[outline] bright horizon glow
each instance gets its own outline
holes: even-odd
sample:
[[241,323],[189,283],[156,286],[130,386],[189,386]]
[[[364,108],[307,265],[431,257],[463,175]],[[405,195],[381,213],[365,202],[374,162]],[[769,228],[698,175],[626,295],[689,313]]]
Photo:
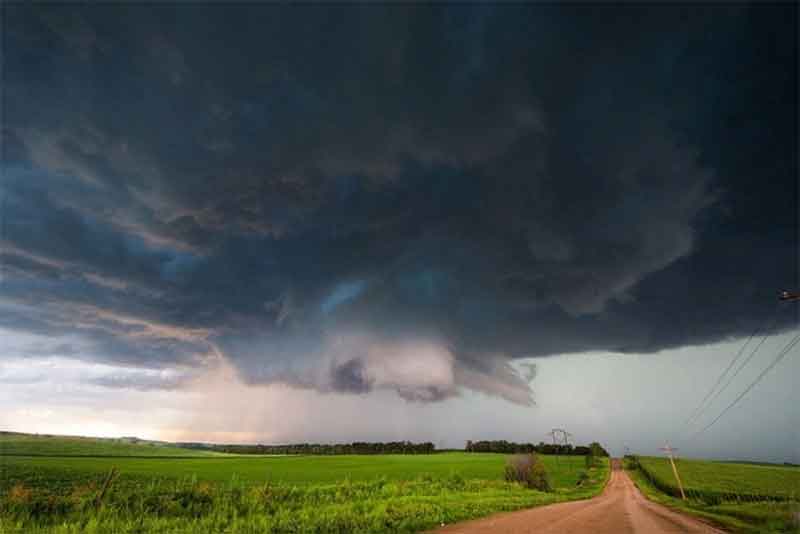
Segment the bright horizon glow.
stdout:
[[[533,383],[536,405],[528,408],[480,394],[462,392],[462,396],[431,405],[401,400],[385,391],[365,394],[326,394],[281,385],[267,386],[244,384],[231,367],[223,365],[171,391],[151,392],[103,387],[81,381],[99,370],[113,370],[113,366],[90,364],[64,358],[47,359],[53,372],[40,382],[7,386],[0,398],[9,409],[0,415],[0,426],[6,430],[32,433],[114,437],[134,436],[155,441],[225,443],[265,443],[381,441],[399,440],[432,441],[440,448],[461,448],[467,439],[503,439],[539,443],[551,427],[568,427],[578,443],[600,440],[613,454],[620,455],[626,445],[639,454],[655,455],[666,440],[681,448],[681,456],[691,457],[800,463],[800,450],[787,439],[788,449],[776,443],[765,448],[759,433],[741,434],[742,424],[763,428],[800,428],[798,414],[772,410],[770,406],[788,405],[794,394],[793,376],[800,376],[800,358],[786,358],[742,403],[699,439],[690,441],[683,423],[742,342],[738,341],[699,347],[687,347],[650,355],[592,353],[523,360],[516,365],[536,364],[539,372]],[[758,357],[702,417],[704,423],[714,416],[756,375],[796,331],[768,339]],[[486,422],[484,431],[476,431],[462,424],[463,413]],[[16,388],[31,389],[31,396],[14,402]],[[7,363],[0,370],[0,376],[11,376]]]

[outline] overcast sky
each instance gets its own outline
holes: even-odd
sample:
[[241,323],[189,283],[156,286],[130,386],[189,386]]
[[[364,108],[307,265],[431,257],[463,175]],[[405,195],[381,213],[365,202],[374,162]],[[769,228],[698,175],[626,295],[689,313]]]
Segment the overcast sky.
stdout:
[[[552,426],[567,426],[581,442],[598,439],[620,454],[624,446],[650,454],[668,439],[688,455],[800,461],[796,383],[800,349],[795,348],[715,425],[696,437],[799,333],[797,304],[777,305],[777,290],[798,288],[797,5],[757,6],[396,5],[5,5],[3,11],[0,339],[0,427],[14,430],[234,442],[429,440],[446,447],[481,438],[541,441]],[[683,424],[751,334],[758,328],[768,337],[755,336],[740,361],[760,349],[695,423]]]

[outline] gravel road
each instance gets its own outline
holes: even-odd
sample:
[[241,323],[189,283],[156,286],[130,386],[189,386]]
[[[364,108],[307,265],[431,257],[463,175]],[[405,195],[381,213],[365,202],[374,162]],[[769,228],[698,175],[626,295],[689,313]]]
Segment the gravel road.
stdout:
[[708,533],[720,534],[724,532],[702,522],[649,501],[641,494],[627,474],[621,468],[618,460],[613,460],[610,480],[601,496],[588,500],[556,504],[496,515],[481,519],[446,526],[433,532],[445,534],[590,534],[627,534]]

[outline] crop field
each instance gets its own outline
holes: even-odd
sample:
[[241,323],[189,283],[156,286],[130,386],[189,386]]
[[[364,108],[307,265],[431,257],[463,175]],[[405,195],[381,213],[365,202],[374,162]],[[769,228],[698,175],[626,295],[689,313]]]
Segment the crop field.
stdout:
[[732,532],[752,533],[773,532],[797,532],[796,514],[800,513],[800,468],[765,464],[735,463],[680,459],[675,461],[687,496],[687,501],[682,501],[668,458],[640,457],[638,463],[626,462],[626,467],[639,488],[652,500],[717,524]]
[[[717,462],[682,459],[677,459],[676,463],[684,488],[688,495],[709,501],[728,500],[744,500],[748,501],[771,500],[797,500],[800,496],[800,468],[760,464]],[[642,457],[639,461],[642,468],[658,487],[674,496],[680,496],[668,458]]]
[[[491,453],[441,453],[430,455],[308,456],[217,456],[204,458],[82,457],[13,456],[1,458],[0,465],[3,475],[0,488],[20,481],[34,487],[53,488],[96,479],[117,467],[123,480],[178,479],[196,478],[201,481],[223,483],[238,481],[248,485],[269,482],[302,485],[339,482],[343,480],[368,481],[381,477],[390,480],[407,480],[419,477],[444,477],[456,474],[468,479],[498,480],[502,478],[505,456]],[[584,458],[578,456],[566,457],[541,456],[555,487],[575,486],[580,472],[584,469]]]
[[218,454],[208,451],[179,448],[171,445],[151,443],[135,443],[128,440],[62,436],[53,436],[4,432],[0,432],[0,456],[15,455],[38,456],[53,456],[57,455],[76,456],[142,456],[155,457],[160,456],[201,457],[214,456]]
[[190,456],[180,457],[177,452],[147,458],[138,448],[152,445],[132,445],[129,450],[131,456],[112,455],[101,449],[100,456],[69,456],[53,445],[53,456],[20,455],[18,446],[12,455],[0,453],[0,533],[22,532],[43,533],[111,532],[130,533],[226,532],[230,533],[271,532],[416,532],[438,525],[497,512],[574,499],[589,498],[600,492],[608,476],[607,461],[587,471],[583,457],[541,456],[553,489],[546,493],[503,481],[504,455],[488,453],[442,453],[426,455],[317,456],[240,456],[219,454],[195,456],[199,451],[187,451]]

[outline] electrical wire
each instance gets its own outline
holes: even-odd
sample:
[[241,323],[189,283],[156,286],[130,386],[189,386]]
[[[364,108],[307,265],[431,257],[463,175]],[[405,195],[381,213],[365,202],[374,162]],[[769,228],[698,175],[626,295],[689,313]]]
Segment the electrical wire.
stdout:
[[694,438],[706,431],[710,428],[726,414],[731,409],[750,391],[762,380],[764,376],[776,366],[800,341],[800,331],[781,350],[776,358],[744,389],[718,416],[702,429],[690,437]]
[[755,328],[745,342],[740,347],[735,356],[717,379],[715,383],[685,422],[684,425],[690,425],[699,415],[708,400],[734,365],[739,359],[747,346],[754,337],[763,327],[766,323],[766,319],[762,323]]
[[[719,396],[729,387],[732,382],[738,375],[756,355],[764,343],[771,334],[770,329],[771,331],[779,317],[777,313],[780,308],[780,302],[770,317],[772,320],[764,335],[749,355],[739,366],[733,374],[729,377],[725,383],[712,397],[710,401],[704,408],[699,410],[695,416],[690,419],[693,421],[699,419],[705,411],[711,407]],[[738,356],[734,361],[738,360]]]

